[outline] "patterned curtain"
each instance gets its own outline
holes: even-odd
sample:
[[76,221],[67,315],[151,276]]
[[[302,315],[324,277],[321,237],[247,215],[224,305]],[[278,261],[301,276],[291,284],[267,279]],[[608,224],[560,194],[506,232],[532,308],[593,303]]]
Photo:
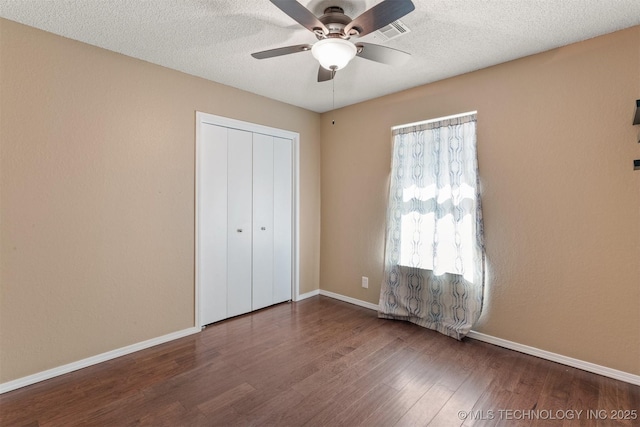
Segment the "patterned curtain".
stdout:
[[460,340],[467,334],[478,319],[482,310],[485,272],[483,232],[476,148],[476,114],[394,130],[392,169],[388,209],[384,275],[379,304],[379,317],[409,321]]

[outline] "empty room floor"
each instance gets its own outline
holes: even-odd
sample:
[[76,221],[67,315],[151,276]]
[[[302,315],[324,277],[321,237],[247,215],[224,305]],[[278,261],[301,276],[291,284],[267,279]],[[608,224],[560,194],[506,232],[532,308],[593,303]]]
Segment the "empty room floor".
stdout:
[[470,339],[461,342],[409,323],[378,319],[375,311],[321,296],[294,303],[285,303],[211,325],[200,333],[0,395],[0,426],[73,426],[77,425],[124,426],[137,425],[230,426],[241,425],[264,426],[399,426],[584,425],[589,426],[640,425],[632,414],[640,408],[640,387]]

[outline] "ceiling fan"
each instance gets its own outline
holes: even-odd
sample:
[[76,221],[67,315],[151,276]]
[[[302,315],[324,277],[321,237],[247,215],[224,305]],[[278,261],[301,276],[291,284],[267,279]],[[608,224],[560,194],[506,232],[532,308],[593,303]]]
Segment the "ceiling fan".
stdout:
[[303,5],[294,0],[269,0],[276,6],[297,22],[315,34],[318,40],[315,44],[303,44],[284,47],[257,52],[252,54],[253,58],[264,59],[301,52],[310,51],[320,64],[318,75],[318,83],[333,79],[337,71],[343,68],[356,56],[373,61],[393,65],[399,65],[403,63],[410,57],[408,53],[381,45],[359,42],[355,43],[350,41],[350,37],[361,37],[386,26],[413,11],[415,7],[411,0],[384,0],[366,11],[354,19],[344,14],[343,8],[336,6],[325,8],[323,16],[317,17]]

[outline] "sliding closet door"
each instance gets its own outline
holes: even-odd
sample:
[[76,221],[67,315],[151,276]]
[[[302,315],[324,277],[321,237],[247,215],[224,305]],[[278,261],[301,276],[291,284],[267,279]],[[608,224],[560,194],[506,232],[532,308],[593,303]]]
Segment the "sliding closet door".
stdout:
[[293,241],[292,229],[293,219],[293,144],[292,140],[274,137],[273,142],[274,176],[273,180],[274,230],[274,263],[273,286],[273,304],[278,303],[292,299],[292,289]]
[[[295,264],[294,183],[294,140],[287,132],[225,119],[221,125],[200,121],[197,144],[197,246],[196,251],[198,318],[202,326],[292,299]],[[199,117],[215,118],[199,114]]]
[[253,282],[253,310],[291,299],[292,277],[292,144],[291,140],[254,133],[253,160]]
[[253,298],[252,305],[253,311],[273,304],[274,230],[274,149],[273,137],[255,133],[253,141]]
[[202,326],[227,318],[227,136],[228,132],[227,128],[203,123],[201,127],[201,139],[199,159],[199,180],[198,185],[200,189],[198,204],[199,231],[198,248],[198,272],[200,283],[200,322]]
[[228,128],[227,161],[227,183],[228,187],[227,224],[227,318],[252,311],[252,270],[250,269],[252,257],[252,133]]

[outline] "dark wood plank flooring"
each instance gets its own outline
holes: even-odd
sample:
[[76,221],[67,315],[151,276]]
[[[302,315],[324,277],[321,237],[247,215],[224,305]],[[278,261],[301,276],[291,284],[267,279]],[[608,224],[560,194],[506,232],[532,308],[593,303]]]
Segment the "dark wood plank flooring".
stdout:
[[139,425],[168,426],[356,426],[491,426],[496,425],[539,426],[639,426],[640,420],[631,414],[640,409],[640,387],[469,339],[460,342],[409,323],[378,319],[374,311],[324,297],[315,297],[296,303],[286,303],[212,325],[203,332],[4,394],[0,396],[0,426],[128,426]]

